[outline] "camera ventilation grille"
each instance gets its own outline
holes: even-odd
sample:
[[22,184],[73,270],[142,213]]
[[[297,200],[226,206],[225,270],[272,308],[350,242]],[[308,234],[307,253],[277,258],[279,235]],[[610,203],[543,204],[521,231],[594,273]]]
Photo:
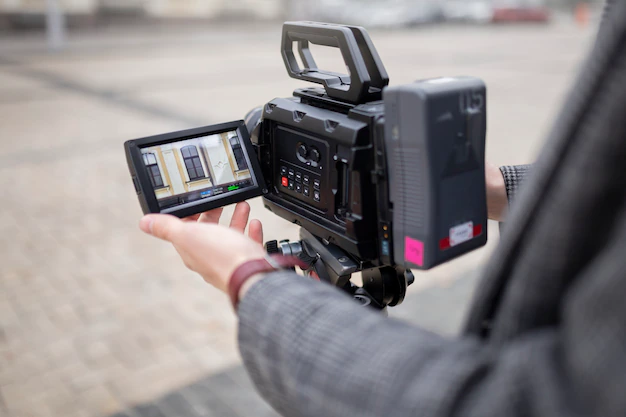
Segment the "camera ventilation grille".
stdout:
[[424,229],[424,212],[425,206],[423,176],[420,171],[420,150],[416,148],[411,149],[403,148],[396,148],[394,152],[393,163],[395,166],[395,172],[403,174],[398,176],[394,180],[398,191],[394,203],[394,210],[400,210],[403,214],[405,224],[409,224],[418,229]]

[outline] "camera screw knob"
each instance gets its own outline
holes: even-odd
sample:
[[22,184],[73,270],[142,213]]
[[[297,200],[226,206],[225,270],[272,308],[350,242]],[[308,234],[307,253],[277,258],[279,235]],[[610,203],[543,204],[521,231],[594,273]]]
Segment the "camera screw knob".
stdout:
[[267,253],[271,255],[274,254],[278,254],[282,252],[279,248],[278,243],[276,240],[272,240],[265,243],[265,249]]
[[309,151],[306,145],[302,143],[298,145],[297,150],[298,155],[304,159],[306,159],[309,153]]
[[313,162],[318,163],[321,161],[321,154],[319,150],[317,148],[313,147],[310,151],[310,157]]

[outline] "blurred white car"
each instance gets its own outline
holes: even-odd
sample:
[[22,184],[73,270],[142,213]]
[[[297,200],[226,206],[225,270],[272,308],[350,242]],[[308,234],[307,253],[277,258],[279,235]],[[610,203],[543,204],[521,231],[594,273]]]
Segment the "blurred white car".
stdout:
[[442,1],[436,0],[321,0],[314,1],[305,0],[292,0],[289,19],[299,19],[331,22],[364,26],[368,28],[381,27],[400,27],[439,21],[443,20]]
[[443,6],[443,13],[446,20],[457,21],[465,21],[483,23],[487,23],[491,22],[493,15],[493,2],[488,0],[452,0],[444,2]]

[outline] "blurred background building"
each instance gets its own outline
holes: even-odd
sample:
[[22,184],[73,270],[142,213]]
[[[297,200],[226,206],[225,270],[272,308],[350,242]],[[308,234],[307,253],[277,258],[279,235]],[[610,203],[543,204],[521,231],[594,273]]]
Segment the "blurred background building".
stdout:
[[570,11],[583,4],[594,3],[594,1],[568,0],[320,0],[316,1],[302,0],[0,0],[0,18],[5,29],[41,28],[45,21],[45,15],[51,7],[58,7],[63,11],[70,26],[90,26],[113,19],[131,21],[186,19],[221,20],[225,19],[262,20],[309,19],[373,26],[394,27],[452,20],[462,20],[482,23],[525,20],[544,21],[549,19],[549,8],[564,11]]

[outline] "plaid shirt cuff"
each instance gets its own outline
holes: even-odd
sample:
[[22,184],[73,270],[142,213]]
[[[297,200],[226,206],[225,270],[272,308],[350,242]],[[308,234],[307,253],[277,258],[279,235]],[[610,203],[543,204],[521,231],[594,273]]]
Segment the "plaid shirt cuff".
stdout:
[[503,166],[499,168],[504,178],[506,191],[509,204],[513,202],[519,192],[520,188],[530,173],[532,165],[518,165],[514,166]]

